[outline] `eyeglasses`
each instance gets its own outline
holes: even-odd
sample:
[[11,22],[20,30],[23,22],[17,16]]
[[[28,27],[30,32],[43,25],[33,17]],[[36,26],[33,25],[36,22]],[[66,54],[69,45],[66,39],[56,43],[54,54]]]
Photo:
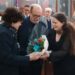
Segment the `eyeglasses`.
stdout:
[[31,15],[34,17],[39,17],[37,18],[41,17],[41,15],[33,14]]

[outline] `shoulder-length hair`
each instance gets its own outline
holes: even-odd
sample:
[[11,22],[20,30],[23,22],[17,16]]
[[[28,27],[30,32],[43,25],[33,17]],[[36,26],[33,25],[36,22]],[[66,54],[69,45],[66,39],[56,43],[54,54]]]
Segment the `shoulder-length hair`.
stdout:
[[2,20],[6,23],[11,26],[12,23],[15,23],[19,21],[23,21],[23,16],[21,12],[20,12],[15,8],[10,7],[8,8],[4,11],[4,15],[2,16]]

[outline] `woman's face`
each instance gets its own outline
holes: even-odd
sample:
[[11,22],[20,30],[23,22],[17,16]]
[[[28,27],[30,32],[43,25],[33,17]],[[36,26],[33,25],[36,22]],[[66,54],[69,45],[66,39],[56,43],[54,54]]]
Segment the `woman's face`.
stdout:
[[53,29],[56,31],[61,31],[62,29],[63,23],[61,22],[57,19],[53,17],[52,16],[52,21]]

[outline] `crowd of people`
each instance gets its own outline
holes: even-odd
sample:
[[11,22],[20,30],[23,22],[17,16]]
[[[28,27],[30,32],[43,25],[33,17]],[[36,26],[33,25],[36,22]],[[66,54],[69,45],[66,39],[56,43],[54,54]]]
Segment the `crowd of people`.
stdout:
[[[8,7],[4,12],[1,19],[2,19],[2,21],[0,25],[0,75],[41,75],[41,74],[42,69],[43,61],[50,61],[53,65],[53,74],[56,75],[75,75],[75,55],[75,25],[74,27],[75,22],[75,18],[72,18],[70,21],[68,20],[66,15],[61,12],[60,13],[54,12],[53,11],[50,7],[48,7],[43,10],[41,6],[38,4],[34,4],[30,5],[26,5],[23,7],[22,7],[19,9],[12,7]],[[49,44],[48,50],[42,49],[39,53],[38,51],[34,51],[30,53],[28,52],[29,44],[32,41],[36,38],[40,38],[42,36],[40,35],[45,35]],[[44,52],[41,51],[45,50],[44,51]]]

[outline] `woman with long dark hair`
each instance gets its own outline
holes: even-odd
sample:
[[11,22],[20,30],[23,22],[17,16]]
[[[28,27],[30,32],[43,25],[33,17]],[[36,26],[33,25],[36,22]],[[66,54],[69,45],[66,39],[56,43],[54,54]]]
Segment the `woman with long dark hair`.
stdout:
[[50,32],[48,36],[49,46],[49,50],[51,50],[50,54],[49,52],[48,52],[42,55],[44,56],[40,57],[43,58],[49,57],[49,60],[53,63],[54,75],[75,75],[75,31],[73,27],[67,22],[67,19],[65,15],[61,13],[56,13],[58,14],[54,14],[52,18],[52,22],[53,28],[51,32]]

